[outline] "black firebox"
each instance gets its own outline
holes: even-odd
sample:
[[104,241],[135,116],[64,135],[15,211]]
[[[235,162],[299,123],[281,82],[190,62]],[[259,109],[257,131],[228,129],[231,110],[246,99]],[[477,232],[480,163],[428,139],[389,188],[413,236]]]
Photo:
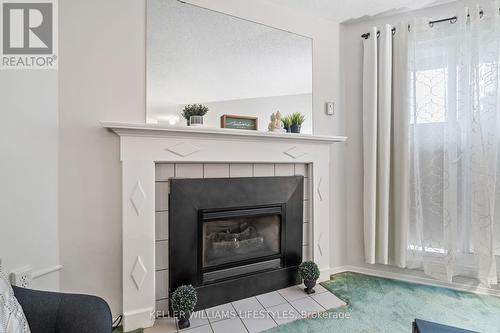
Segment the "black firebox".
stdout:
[[298,272],[298,265],[302,262],[303,176],[284,177],[225,178],[205,179],[170,179],[169,214],[169,295],[180,285],[191,284],[197,289],[198,297],[197,309],[206,308],[287,287],[301,282]]

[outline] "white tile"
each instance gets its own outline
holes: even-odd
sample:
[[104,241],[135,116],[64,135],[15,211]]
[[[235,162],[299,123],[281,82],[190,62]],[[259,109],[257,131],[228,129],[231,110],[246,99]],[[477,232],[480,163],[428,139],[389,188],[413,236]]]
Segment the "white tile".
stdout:
[[206,314],[204,310],[202,310],[192,313],[191,317],[190,318],[190,328],[193,328],[201,326],[209,325],[209,322]]
[[274,164],[264,164],[260,163],[262,164],[255,164],[253,165],[253,169],[254,177],[270,177],[275,175],[275,168]]
[[295,300],[307,297],[307,294],[299,287],[301,286],[293,286],[291,287],[279,290],[278,292],[289,302],[295,301]]
[[256,296],[257,299],[263,307],[267,308],[278,305],[283,304],[287,302],[277,291],[274,291],[269,293],[263,294]]
[[203,164],[201,163],[176,163],[175,166],[175,177],[178,178],[203,178]]
[[252,177],[253,175],[253,165],[251,164],[230,164],[230,177]]
[[299,163],[295,164],[295,175],[301,175],[305,177],[308,177],[308,164],[302,163]]
[[160,318],[162,319],[157,319],[155,322],[154,327],[150,328],[144,330],[145,333],[170,333],[177,332],[176,318]]
[[276,164],[275,167],[275,176],[293,176],[295,173],[295,165],[293,164]]
[[347,305],[341,300],[340,299],[330,292],[323,292],[325,293],[314,294],[309,296],[313,299],[323,307],[326,309],[332,309]]
[[245,312],[262,310],[264,308],[263,307],[254,296],[249,298],[243,299],[238,301],[232,302],[232,304],[238,313],[239,314]]
[[311,244],[311,234],[312,224],[310,223],[303,223],[303,245],[307,245]]
[[233,302],[233,305],[237,311],[238,314],[249,332],[258,332],[266,330],[271,328],[277,326],[276,324],[269,314],[258,301],[254,296],[250,298],[244,299],[239,301]]
[[311,298],[310,297],[306,297],[306,298],[299,299],[294,301],[290,303],[301,316],[306,317],[310,316],[310,315],[318,313],[323,312],[326,310]]
[[213,333],[212,329],[210,325],[205,325],[193,328],[192,324],[191,323],[191,327],[186,329],[180,330],[179,331],[179,332],[198,333]]
[[231,303],[226,303],[228,304],[225,304],[210,308],[205,310],[208,318],[211,323],[213,323],[222,320],[237,317],[237,315],[236,311]]
[[[330,292],[322,286],[319,283],[315,285],[314,289],[315,291],[315,295],[318,294],[326,292]],[[301,283],[300,288],[304,289],[306,285],[302,284]]]
[[311,245],[303,245],[303,252],[302,257],[303,255],[303,261],[312,260],[312,252]]
[[303,214],[303,222],[309,222],[311,221],[310,216],[310,205],[311,201],[304,201]]
[[168,216],[169,212],[167,211],[163,211],[159,212],[155,212],[155,238],[157,241],[162,240],[168,240]]
[[225,163],[224,164],[220,163],[207,163],[205,164],[204,165],[204,178],[225,178],[229,177],[229,164]]
[[252,333],[255,332],[259,332],[264,331],[277,326],[276,322],[272,318],[270,314],[266,310],[262,310],[258,313],[249,313],[250,315],[245,318],[241,318],[244,324],[248,331]]
[[282,325],[295,320],[300,319],[302,318],[298,312],[288,303],[278,305],[267,309],[269,312],[271,316],[278,325]]
[[156,271],[155,274],[155,296],[156,300],[164,299],[168,297],[168,270],[164,270],[160,271]]
[[164,210],[168,210],[168,202],[169,186],[169,182],[156,182],[155,185],[155,210],[158,211]]
[[163,270],[168,269],[168,241],[158,241],[157,243],[156,241],[155,252],[155,270]]
[[169,304],[168,299],[163,299],[161,300],[157,300],[156,303],[155,311],[157,312],[157,316],[160,317],[167,316],[168,314],[169,308]]
[[240,318],[236,317],[234,318],[218,321],[216,322],[211,324],[214,333],[246,333],[248,332],[242,322]]
[[155,180],[158,181],[168,181],[170,177],[174,177],[174,164],[170,163],[157,163],[155,166],[156,170],[155,175]]

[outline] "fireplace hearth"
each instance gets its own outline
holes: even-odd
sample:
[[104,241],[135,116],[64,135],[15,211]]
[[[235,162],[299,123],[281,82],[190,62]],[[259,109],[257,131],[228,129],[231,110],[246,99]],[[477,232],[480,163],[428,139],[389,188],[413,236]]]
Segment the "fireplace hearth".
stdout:
[[282,177],[229,178],[207,179],[170,179],[169,228],[170,241],[169,248],[169,294],[182,284],[192,284],[198,291],[198,309],[210,307],[286,287],[300,283],[298,267],[302,259],[303,176]]

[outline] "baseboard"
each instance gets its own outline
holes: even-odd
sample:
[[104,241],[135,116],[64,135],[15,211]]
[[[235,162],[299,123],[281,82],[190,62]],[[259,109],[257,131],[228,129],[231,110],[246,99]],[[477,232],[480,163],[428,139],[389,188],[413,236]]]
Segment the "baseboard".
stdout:
[[132,331],[139,328],[146,328],[154,326],[154,318],[153,316],[154,312],[154,308],[153,308],[137,309],[139,310],[128,311],[123,314],[123,319],[122,324],[124,332]]
[[327,267],[327,268],[320,269],[320,276],[318,280],[319,281],[321,282],[330,280],[331,271],[333,271],[329,268],[331,267]]
[[436,287],[442,287],[455,290],[500,297],[500,290],[469,284],[453,283],[448,283],[437,280],[430,277],[422,277],[403,274],[395,272],[383,271],[377,269],[373,269],[365,267],[348,265],[336,267],[330,270],[330,275],[333,275],[345,272],[351,272],[386,278]]

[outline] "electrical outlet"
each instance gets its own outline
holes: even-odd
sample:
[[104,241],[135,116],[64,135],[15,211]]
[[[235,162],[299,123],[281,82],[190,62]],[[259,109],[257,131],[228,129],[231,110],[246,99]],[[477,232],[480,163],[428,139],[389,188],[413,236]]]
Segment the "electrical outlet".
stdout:
[[12,272],[11,272],[10,276],[11,284],[15,286],[24,288],[28,288],[31,286],[32,282],[32,269],[29,265],[24,267],[20,268]]

